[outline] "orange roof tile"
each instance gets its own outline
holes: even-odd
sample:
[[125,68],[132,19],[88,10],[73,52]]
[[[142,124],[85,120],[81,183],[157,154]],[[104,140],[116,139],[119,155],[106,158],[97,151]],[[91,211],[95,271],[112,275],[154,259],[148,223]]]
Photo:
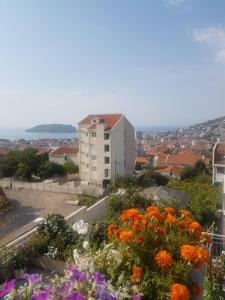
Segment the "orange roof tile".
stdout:
[[[111,130],[116,124],[123,115],[121,114],[100,114],[96,115],[89,115],[78,123],[81,125],[88,125],[90,124],[91,126],[94,125],[96,126],[96,124],[92,124],[91,121],[96,118],[99,119],[99,122],[105,125],[105,130]],[[92,129],[94,128],[90,128],[88,129]]]
[[136,157],[135,162],[141,164],[148,164],[149,163],[147,159],[144,157]]
[[168,155],[168,157],[166,161],[166,164],[171,164],[188,165],[194,165],[198,160],[202,159],[202,157],[191,151],[187,150],[188,151],[181,152],[177,154],[172,154]]
[[76,154],[80,151],[79,150],[78,148],[66,147],[60,147],[50,153],[52,155],[56,155],[58,156],[63,155]]

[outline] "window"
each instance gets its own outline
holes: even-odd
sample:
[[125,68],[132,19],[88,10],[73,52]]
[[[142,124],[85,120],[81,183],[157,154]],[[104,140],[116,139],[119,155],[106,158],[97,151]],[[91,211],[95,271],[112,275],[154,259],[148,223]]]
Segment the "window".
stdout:
[[97,158],[97,156],[96,155],[92,155],[92,160],[96,160]]
[[86,168],[89,168],[89,164],[86,164]]
[[88,132],[86,132],[86,136],[88,136]]
[[93,138],[96,137],[96,132],[92,132],[92,136]]
[[104,145],[104,152],[109,152],[109,145]]
[[92,171],[97,171],[97,167],[95,166],[93,166],[92,169]]
[[105,169],[104,172],[105,170],[104,174],[105,172],[105,178],[109,177],[109,169]]
[[109,140],[109,133],[104,133],[104,138],[105,140]]
[[224,174],[224,168],[222,167],[217,167],[217,173]]
[[104,163],[107,164],[109,164],[110,160],[109,157],[105,157],[104,159]]

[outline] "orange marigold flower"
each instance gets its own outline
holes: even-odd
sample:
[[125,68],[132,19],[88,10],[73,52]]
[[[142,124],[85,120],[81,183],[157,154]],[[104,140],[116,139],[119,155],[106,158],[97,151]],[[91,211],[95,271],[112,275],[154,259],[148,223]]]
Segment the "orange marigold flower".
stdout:
[[209,258],[209,256],[206,250],[199,246],[186,245],[182,245],[184,246],[181,246],[181,257],[186,260],[192,263],[194,268],[199,269],[204,263],[208,262]]
[[202,296],[203,292],[202,288],[196,283],[194,283],[192,284],[192,288],[191,292],[193,296]]
[[175,223],[177,219],[176,218],[176,217],[170,214],[168,214],[165,220],[167,222],[171,224]]
[[165,235],[166,231],[166,229],[165,228],[157,227],[156,226],[155,231],[156,233],[160,235]]
[[168,252],[163,250],[160,250],[155,256],[155,258],[154,258],[157,264],[164,269],[167,269],[172,265],[173,261],[172,255]]
[[107,229],[107,234],[110,240],[112,237],[113,237],[117,228],[118,227],[114,224],[110,224]]
[[120,219],[121,223],[123,223],[128,220],[134,222],[132,221],[139,220],[141,219],[141,215],[139,211],[137,209],[133,208],[129,209],[128,209],[122,212],[121,216],[120,214]]
[[125,231],[121,230],[119,234],[119,239],[124,242],[130,242],[132,238],[133,234],[132,231]]
[[176,283],[176,284],[171,285],[170,288],[170,300],[189,300],[189,292],[188,288],[184,285]]
[[133,269],[133,273],[131,277],[132,281],[133,282],[135,283],[139,282],[142,274],[142,268],[140,267],[134,267]]
[[191,222],[189,225],[188,230],[188,232],[191,236],[192,234],[195,235],[196,238],[199,238],[201,236],[202,230],[201,225],[197,222],[193,221],[195,222]]
[[176,212],[174,208],[170,207],[166,207],[164,210],[169,214],[170,214],[174,216],[176,215]]
[[159,208],[155,206],[151,206],[147,208],[147,213],[150,217],[154,217],[158,216],[158,215],[160,212]]
[[179,228],[182,229],[186,229],[188,227],[188,223],[185,221],[179,221],[178,224]]
[[180,212],[183,217],[190,218],[190,212],[186,210],[180,210]]

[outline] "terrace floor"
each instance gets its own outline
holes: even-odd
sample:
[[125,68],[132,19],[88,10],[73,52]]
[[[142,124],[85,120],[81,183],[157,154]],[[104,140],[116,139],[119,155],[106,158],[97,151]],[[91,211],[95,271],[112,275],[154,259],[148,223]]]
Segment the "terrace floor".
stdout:
[[64,217],[70,214],[75,211],[80,207],[66,204],[66,201],[74,199],[74,195],[39,191],[29,190],[24,189],[20,190],[7,190],[6,188],[5,193],[12,203],[13,208],[1,215],[0,216],[0,244],[5,244],[11,241],[24,233],[37,226],[37,224],[32,221],[38,217],[47,217],[48,214],[54,213],[63,215]]

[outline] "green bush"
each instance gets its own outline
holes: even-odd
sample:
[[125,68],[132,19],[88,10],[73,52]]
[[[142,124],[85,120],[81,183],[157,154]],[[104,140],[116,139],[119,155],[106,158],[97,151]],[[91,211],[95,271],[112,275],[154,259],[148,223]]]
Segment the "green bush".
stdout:
[[77,165],[73,162],[66,162],[64,166],[65,170],[66,173],[69,174],[79,173],[79,166]]
[[107,233],[107,228],[110,223],[110,221],[108,220],[104,220],[100,221],[97,221],[90,224],[89,227],[88,235],[89,241],[91,246],[97,249],[100,247],[103,242],[108,240]]

